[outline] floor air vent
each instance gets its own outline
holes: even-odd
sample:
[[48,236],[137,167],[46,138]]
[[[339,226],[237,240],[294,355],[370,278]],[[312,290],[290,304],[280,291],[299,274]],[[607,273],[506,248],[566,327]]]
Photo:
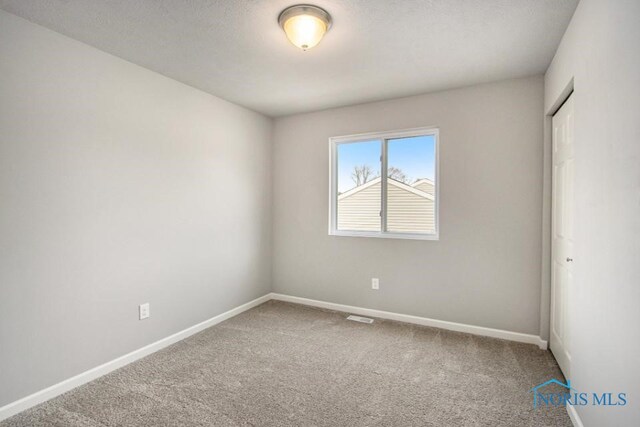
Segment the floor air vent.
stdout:
[[351,315],[347,317],[347,320],[350,320],[362,323],[370,324],[374,322],[374,319],[353,315]]

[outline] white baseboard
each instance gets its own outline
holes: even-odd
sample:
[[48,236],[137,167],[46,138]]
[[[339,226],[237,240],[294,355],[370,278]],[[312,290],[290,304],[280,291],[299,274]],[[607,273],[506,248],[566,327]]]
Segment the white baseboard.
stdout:
[[574,427],[584,427],[584,425],[581,420],[574,406],[572,405],[566,404],[566,409]]
[[64,393],[135,361],[210,327],[270,300],[272,294],[268,294],[237,307],[148,345],[70,378],[16,401],[0,407],[0,421],[1,421],[27,409]]
[[[275,293],[270,293],[209,319],[134,351],[30,395],[0,408],[0,421],[98,378],[106,374],[164,348],[179,341],[272,299],[349,313],[386,319],[485,336],[538,345],[542,349],[547,349],[547,341],[543,340],[538,336],[502,330],[464,324],[384,311],[327,302]],[[566,406],[571,418],[575,426],[583,427],[573,407]]]
[[497,329],[452,322],[416,316],[396,313],[359,307],[333,303],[281,294],[275,293],[271,294],[272,299],[300,304],[322,308],[365,316],[375,317],[420,325],[490,337],[531,344],[536,345],[545,350],[547,349],[547,341],[541,339],[539,336]]

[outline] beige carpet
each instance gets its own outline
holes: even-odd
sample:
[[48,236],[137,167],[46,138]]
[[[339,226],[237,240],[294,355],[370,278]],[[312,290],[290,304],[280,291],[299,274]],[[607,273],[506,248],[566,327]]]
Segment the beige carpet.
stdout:
[[2,422],[1,426],[345,426],[572,426],[564,408],[533,409],[530,388],[550,378],[563,378],[551,354],[534,346],[382,320],[370,325],[347,321],[344,314],[280,302],[271,301],[66,394]]

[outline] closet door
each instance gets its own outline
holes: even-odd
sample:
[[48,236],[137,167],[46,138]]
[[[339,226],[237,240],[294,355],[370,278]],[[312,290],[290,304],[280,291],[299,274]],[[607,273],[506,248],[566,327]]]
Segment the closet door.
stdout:
[[552,165],[552,270],[550,318],[550,347],[565,377],[569,377],[571,360],[571,331],[569,327],[568,317],[572,300],[573,284],[573,247],[574,199],[574,109],[573,96],[570,97],[552,118]]

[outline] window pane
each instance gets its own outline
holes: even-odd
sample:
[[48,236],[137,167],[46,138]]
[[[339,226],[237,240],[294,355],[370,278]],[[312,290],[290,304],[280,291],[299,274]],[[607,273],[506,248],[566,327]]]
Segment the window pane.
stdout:
[[381,205],[381,174],[380,167],[381,141],[370,141],[338,144],[337,149],[337,187],[338,191],[337,212],[337,230],[381,231],[381,219],[380,215]]
[[394,232],[417,233],[435,233],[435,136],[431,135],[391,139],[387,141],[387,231]]

